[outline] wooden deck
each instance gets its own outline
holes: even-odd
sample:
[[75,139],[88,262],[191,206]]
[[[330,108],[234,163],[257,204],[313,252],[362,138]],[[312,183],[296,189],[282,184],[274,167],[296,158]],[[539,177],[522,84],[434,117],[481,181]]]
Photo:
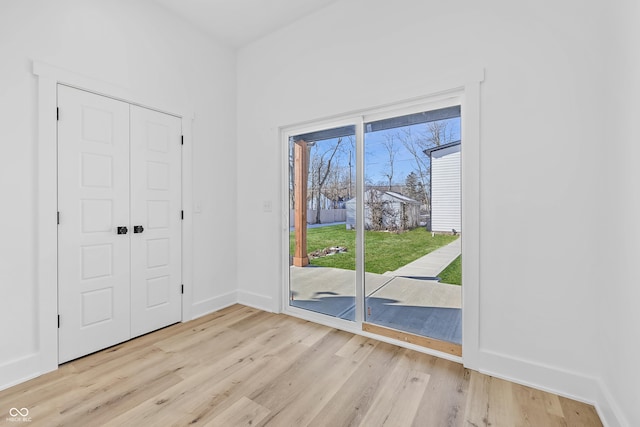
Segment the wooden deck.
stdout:
[[[237,305],[187,323],[178,324],[63,365],[56,371],[0,392],[0,408],[3,424],[10,408],[28,408],[31,426],[180,426],[193,424],[209,426],[428,426],[601,426],[600,420],[591,406],[467,370],[458,364],[395,346],[283,315],[276,315]],[[24,425],[7,421],[5,425]]]

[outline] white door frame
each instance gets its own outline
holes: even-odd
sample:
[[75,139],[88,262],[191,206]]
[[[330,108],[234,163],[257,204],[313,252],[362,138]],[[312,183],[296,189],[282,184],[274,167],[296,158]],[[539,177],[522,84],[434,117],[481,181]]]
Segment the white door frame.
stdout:
[[182,204],[184,212],[182,243],[182,277],[185,287],[182,302],[182,321],[191,320],[193,263],[192,249],[193,245],[192,187],[192,123],[194,116],[193,112],[183,106],[166,105],[158,100],[141,96],[133,90],[88,77],[34,60],[32,72],[38,77],[37,95],[38,101],[38,122],[37,235],[37,268],[37,308],[38,322],[36,327],[38,337],[36,355],[32,372],[46,373],[58,368],[58,348],[57,305],[58,301],[57,280],[57,121],[56,113],[57,103],[57,85],[62,84],[116,99],[175,116],[181,117],[184,142],[182,154]]
[[[480,86],[484,79],[484,69],[473,69],[440,81],[435,81],[423,90],[424,95],[412,99],[398,100],[379,107],[367,108],[347,114],[280,127],[281,173],[282,229],[281,252],[281,284],[278,297],[280,312],[336,328],[458,362],[462,362],[465,367],[478,370],[480,358],[480,232],[480,160]],[[453,97],[461,108],[461,137],[464,142],[461,161],[462,189],[462,227],[465,231],[462,243],[464,285],[462,289],[463,310],[462,315],[463,352],[461,357],[362,331],[361,324],[362,314],[356,316],[356,322],[347,321],[289,306],[288,301],[289,277],[289,217],[288,194],[289,186],[287,141],[289,136],[335,127],[347,123],[359,125],[356,130],[361,132],[363,122],[416,112],[430,105],[437,109],[440,102],[448,103]],[[356,178],[357,185],[363,181],[362,136],[357,138],[359,154],[356,163],[361,173]],[[356,209],[357,224],[363,220],[362,203]],[[356,260],[357,269],[363,270],[363,260]],[[356,280],[357,290],[361,288],[362,278]],[[362,248],[362,236],[358,236],[357,245]],[[356,302],[356,308],[363,304],[361,300]],[[361,299],[362,290],[355,297]],[[356,194],[361,194],[362,189],[358,189]]]

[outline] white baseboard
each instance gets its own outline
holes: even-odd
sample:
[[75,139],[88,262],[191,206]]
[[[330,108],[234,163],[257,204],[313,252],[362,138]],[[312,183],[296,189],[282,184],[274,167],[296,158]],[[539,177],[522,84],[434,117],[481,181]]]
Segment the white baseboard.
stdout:
[[598,379],[598,393],[597,402],[595,406],[602,422],[605,427],[630,427],[631,425],[616,402],[606,384],[602,381]]
[[[57,368],[56,366],[49,370],[43,371],[43,365],[39,354],[33,353],[21,358],[10,361],[0,365],[0,391],[34,378]],[[15,405],[20,405],[20,402],[15,402]]]
[[191,308],[191,319],[185,319],[188,320],[192,320],[222,309],[237,303],[238,301],[238,295],[236,291],[233,291],[228,293],[210,298],[193,304]]
[[605,427],[627,427],[631,426],[606,385],[601,379],[582,374],[497,353],[481,350],[479,354],[479,371],[484,374],[489,375],[519,384],[552,393],[578,401],[593,405]]
[[485,350],[481,350],[478,355],[480,359],[478,365],[481,373],[499,378],[582,402],[595,405],[598,395],[598,386],[596,378],[583,374],[514,357]]
[[239,290],[240,291],[234,291],[205,300],[193,304],[191,309],[192,319],[200,317],[222,309],[237,303],[265,311],[270,312],[274,312],[273,307],[273,298],[252,292]]
[[[0,391],[37,377],[51,371],[57,369],[57,362],[52,364],[50,360],[44,360],[43,354],[33,353],[23,357],[6,362],[0,365]],[[193,305],[191,314],[193,319],[217,311],[234,304],[238,303],[238,296],[236,290],[226,294],[220,295],[197,303]],[[16,401],[16,405],[21,404]],[[49,357],[48,359],[54,360]]]
[[267,296],[247,291],[238,290],[238,303],[265,311],[270,312],[277,312],[274,309],[274,302],[272,297]]

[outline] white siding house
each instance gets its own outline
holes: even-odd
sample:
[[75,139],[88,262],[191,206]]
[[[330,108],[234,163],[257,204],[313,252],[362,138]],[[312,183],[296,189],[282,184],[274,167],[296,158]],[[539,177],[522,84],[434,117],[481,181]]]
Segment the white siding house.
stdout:
[[[366,192],[365,199],[365,210],[364,214],[365,224],[365,229],[375,229],[373,222],[375,216],[372,211],[372,204],[376,203],[384,205],[380,226],[385,229],[411,229],[419,226],[420,212],[420,202],[396,192],[371,189]],[[356,219],[356,199],[354,198],[346,202],[346,225],[347,229],[355,229]]]
[[431,230],[438,232],[461,232],[461,145],[460,140],[424,151],[431,157]]

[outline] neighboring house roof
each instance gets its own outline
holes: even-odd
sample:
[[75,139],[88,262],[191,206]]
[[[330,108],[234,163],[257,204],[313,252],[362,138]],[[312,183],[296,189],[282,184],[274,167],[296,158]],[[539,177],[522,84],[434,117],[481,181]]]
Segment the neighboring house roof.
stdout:
[[[374,189],[371,189],[367,191],[376,191],[391,198],[395,199],[403,203],[414,204],[420,205],[420,202],[416,200],[396,192],[388,191],[382,191]],[[356,200],[357,199],[353,198],[349,200],[345,203],[355,203]]]
[[461,140],[457,140],[459,141],[456,141],[438,146],[433,147],[429,149],[427,149],[423,151],[426,155],[430,156],[433,152],[452,147],[456,146],[461,144]]
[[402,194],[402,190],[403,190],[405,186],[403,185],[398,184],[394,184],[389,187],[390,186],[385,184],[383,185],[367,185],[368,190],[366,191],[373,190],[378,190],[378,191],[383,193],[388,191],[400,194]]
[[420,204],[420,202],[416,200],[398,193],[389,191],[387,191],[383,193],[401,201],[412,204]]

